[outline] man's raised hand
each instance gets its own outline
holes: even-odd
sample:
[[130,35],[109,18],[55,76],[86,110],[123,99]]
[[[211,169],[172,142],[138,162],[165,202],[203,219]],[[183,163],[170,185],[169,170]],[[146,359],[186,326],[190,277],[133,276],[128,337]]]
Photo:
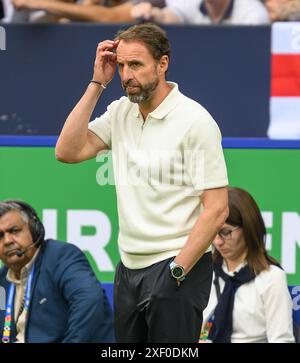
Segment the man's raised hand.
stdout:
[[112,79],[114,75],[116,68],[117,59],[116,50],[119,44],[119,40],[115,41],[111,40],[106,40],[100,43],[99,42],[96,52],[96,57],[94,65],[94,69],[93,80],[105,84],[109,83]]

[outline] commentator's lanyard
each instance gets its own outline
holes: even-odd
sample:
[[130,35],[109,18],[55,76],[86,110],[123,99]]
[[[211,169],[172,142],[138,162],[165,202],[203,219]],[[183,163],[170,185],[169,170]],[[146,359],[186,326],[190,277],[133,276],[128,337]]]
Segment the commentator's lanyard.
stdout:
[[[9,343],[10,341],[11,328],[12,320],[12,316],[14,299],[15,291],[15,284],[11,282],[9,289],[8,297],[6,307],[5,319],[3,331],[2,342],[5,343]],[[29,308],[31,295],[31,290],[32,282],[34,274],[34,265],[33,265],[29,276],[26,284],[24,309],[26,313],[26,317]]]

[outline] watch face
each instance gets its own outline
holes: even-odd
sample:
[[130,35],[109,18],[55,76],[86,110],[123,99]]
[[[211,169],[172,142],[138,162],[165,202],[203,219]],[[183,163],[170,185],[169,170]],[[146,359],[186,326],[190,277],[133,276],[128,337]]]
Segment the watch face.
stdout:
[[179,278],[183,275],[183,271],[181,267],[177,266],[173,268],[172,273],[175,278]]

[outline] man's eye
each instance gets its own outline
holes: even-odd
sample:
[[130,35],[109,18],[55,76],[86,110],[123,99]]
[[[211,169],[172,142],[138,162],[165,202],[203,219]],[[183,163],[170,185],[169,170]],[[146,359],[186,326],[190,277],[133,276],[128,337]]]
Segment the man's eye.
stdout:
[[16,228],[11,231],[13,232],[11,233],[16,234],[22,230],[18,228]]

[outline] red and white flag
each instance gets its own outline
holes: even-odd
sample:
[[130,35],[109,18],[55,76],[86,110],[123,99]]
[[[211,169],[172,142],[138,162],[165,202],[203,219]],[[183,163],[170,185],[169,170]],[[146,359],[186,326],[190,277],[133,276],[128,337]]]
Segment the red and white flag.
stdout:
[[270,122],[268,133],[269,137],[275,139],[300,139],[300,22],[289,22],[285,23],[279,22],[272,25],[272,30],[271,51],[272,55],[271,76]]

